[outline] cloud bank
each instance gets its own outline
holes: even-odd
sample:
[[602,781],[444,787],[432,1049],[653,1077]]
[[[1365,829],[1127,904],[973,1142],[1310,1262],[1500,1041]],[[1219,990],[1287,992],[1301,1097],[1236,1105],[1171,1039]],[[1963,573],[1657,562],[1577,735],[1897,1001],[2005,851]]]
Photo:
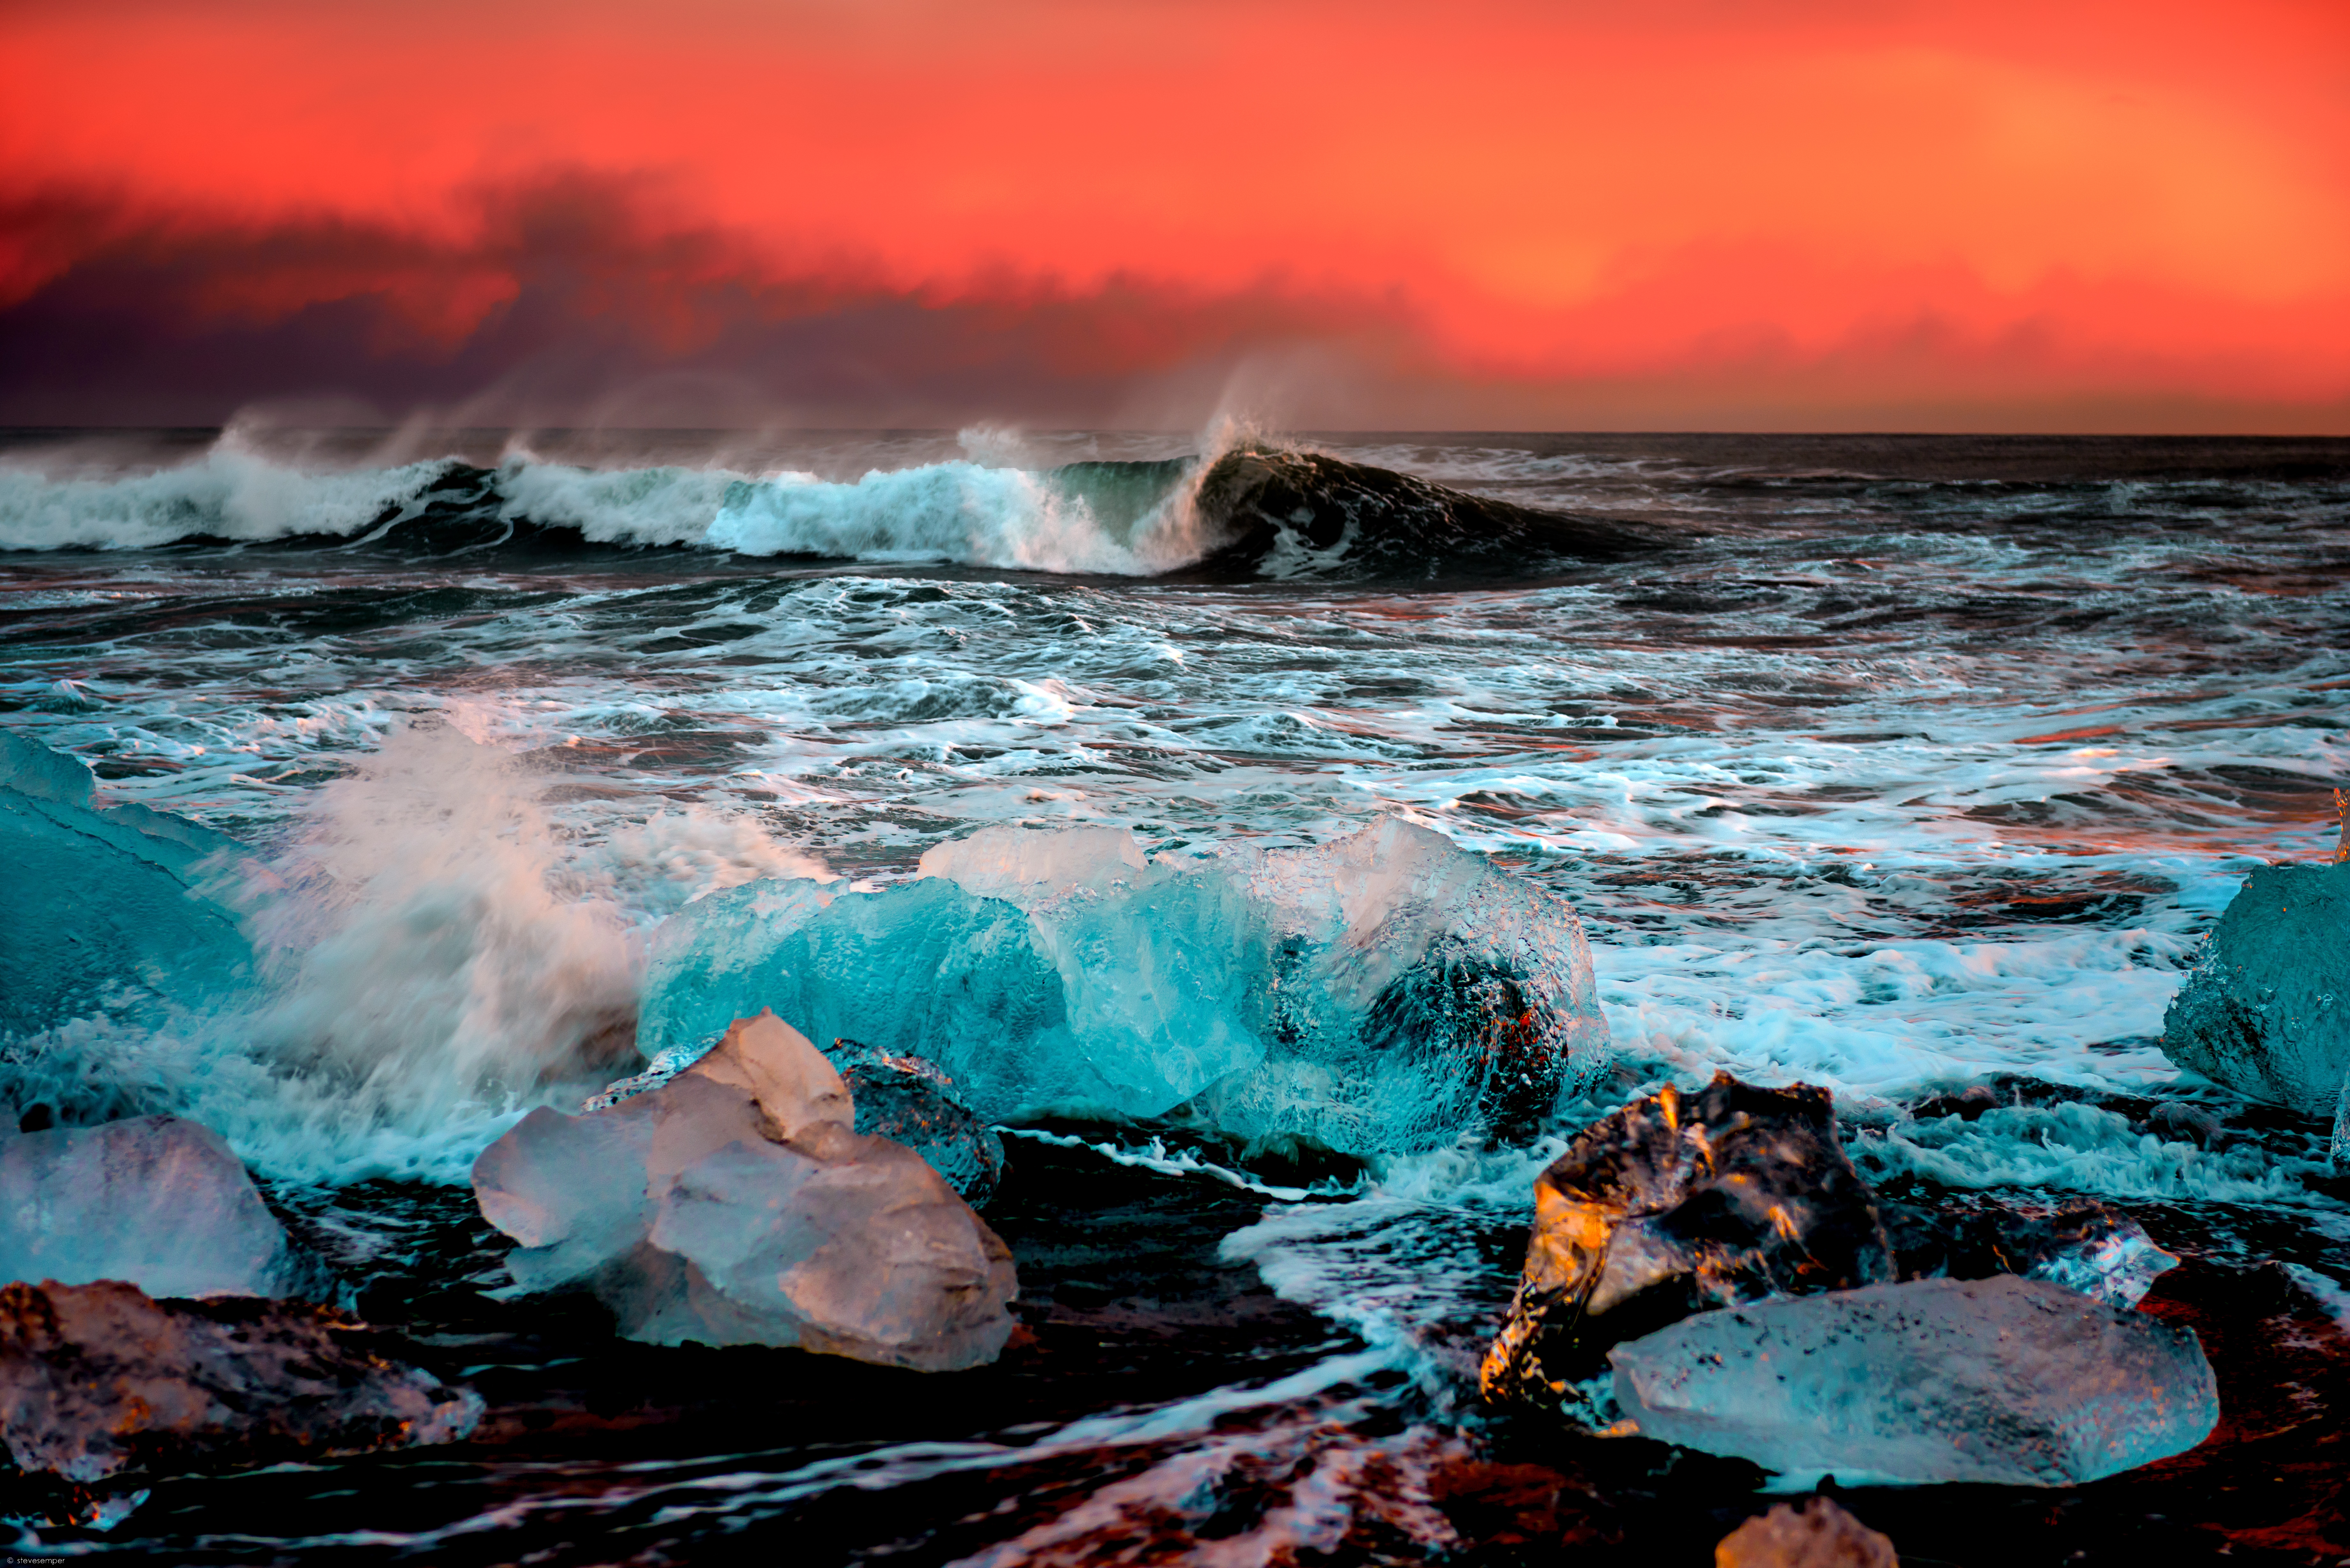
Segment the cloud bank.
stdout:
[[1243,7],[1206,0],[1135,5],[735,5],[296,7],[251,0],[203,13],[118,3],[0,20],[0,418],[15,423],[213,422],[256,400],[395,419],[421,408],[481,422],[1186,425],[1222,407],[1315,428],[1858,428],[2350,431],[2350,107],[2328,62],[2350,57],[2350,16],[2319,4],[1921,7],[1889,0],[1823,0],[1781,7],[1543,5]]

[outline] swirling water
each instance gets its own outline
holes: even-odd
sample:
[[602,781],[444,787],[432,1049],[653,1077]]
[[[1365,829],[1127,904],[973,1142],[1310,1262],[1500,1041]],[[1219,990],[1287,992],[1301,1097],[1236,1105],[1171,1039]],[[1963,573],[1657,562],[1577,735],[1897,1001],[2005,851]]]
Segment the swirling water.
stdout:
[[[2165,1549],[2333,1561],[2341,1458],[2296,1472],[2305,1405],[2350,1395],[2341,1375],[2350,1209],[2317,1127],[2178,1074],[2156,1044],[2179,971],[2249,865],[2331,853],[2350,733],[2350,443],[2011,439],[1426,437],[1180,441],[1110,436],[452,437],[452,455],[347,435],[293,446],[230,435],[13,439],[0,470],[0,722],[90,762],[113,796],[186,814],[251,842],[246,893],[278,976],[268,1008],[237,1019],[73,1020],[8,1049],[9,1090],[78,1116],[180,1108],[224,1131],[375,1321],[406,1329],[493,1406],[467,1448],[165,1484],[112,1532],[34,1532],[26,1550],[147,1553],[172,1561],[688,1562],[776,1552],[811,1562],[1493,1561],[1586,1551],[1695,1559],[1764,1497],[1754,1471],[1617,1439],[1573,1439],[1477,1408],[1473,1366],[1513,1288],[1534,1176],[1575,1123],[1668,1079],[1826,1083],[1864,1171],[1894,1190],[2028,1205],[2083,1193],[2123,1205],[2188,1262],[2167,1299],[2203,1327],[2232,1405],[2212,1456],[2065,1497],[1860,1493],[1851,1505],[1918,1558],[2070,1560]],[[624,1012],[645,932],[693,897],[763,875],[902,877],[927,846],[989,822],[1118,824],[1153,846],[1317,841],[1397,812],[1565,894],[1589,930],[1615,1046],[1587,1098],[1531,1148],[1460,1147],[1368,1169],[1257,1162],[1139,1127],[1031,1128],[990,1219],[1020,1260],[1024,1334],[996,1368],[930,1379],[777,1352],[618,1345],[587,1305],[502,1300],[501,1246],[471,1212],[463,1169],[540,1089],[482,1090],[482,1064],[540,1059],[555,1024]],[[421,909],[466,937],[453,966],[402,941]],[[1937,1098],[1981,1083],[2000,1103],[1968,1120]]]

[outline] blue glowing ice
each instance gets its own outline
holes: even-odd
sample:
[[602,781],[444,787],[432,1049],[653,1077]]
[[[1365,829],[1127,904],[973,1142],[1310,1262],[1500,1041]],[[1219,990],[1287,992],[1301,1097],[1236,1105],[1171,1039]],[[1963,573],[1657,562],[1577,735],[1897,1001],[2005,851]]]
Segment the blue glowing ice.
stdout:
[[2222,915],[2165,1020],[2163,1049],[2172,1060],[2248,1095],[2338,1121],[2350,1114],[2350,864],[2274,865],[2255,869]]
[[6,867],[10,906],[0,934],[0,1036],[30,1034],[77,1018],[171,1001],[188,1002],[239,984],[250,975],[253,956],[232,915],[196,890],[199,863],[238,847],[234,841],[182,818],[133,805],[102,805],[81,763],[0,730],[0,864]]
[[1251,1141],[1304,1138],[1361,1155],[1437,1147],[1473,1126],[1522,1134],[1544,1119],[1571,1075],[1594,1062],[1607,1040],[1580,926],[1562,900],[1429,831],[1390,817],[1334,843],[1299,851],[1234,846],[1196,857],[1146,857],[1124,830],[991,828],[929,852],[917,879],[868,894],[806,881],[754,883],[702,899],[667,923],[654,940],[639,1039],[650,1053],[692,1039],[760,1007],[772,1007],[819,1038],[846,1036],[941,1065],[981,1115],[1000,1121],[1057,1110],[1133,1117],[1173,1116]]

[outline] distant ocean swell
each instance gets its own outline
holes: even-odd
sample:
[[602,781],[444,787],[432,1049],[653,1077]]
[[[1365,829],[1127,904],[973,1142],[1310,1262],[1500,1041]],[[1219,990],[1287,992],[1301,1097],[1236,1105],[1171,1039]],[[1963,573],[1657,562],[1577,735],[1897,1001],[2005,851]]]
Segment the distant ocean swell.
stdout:
[[0,550],[112,551],[258,545],[383,553],[412,559],[603,549],[685,548],[752,556],[925,563],[1087,576],[1315,578],[1512,575],[1535,562],[1617,557],[1653,545],[1638,529],[1475,496],[1375,466],[1273,445],[1245,444],[1193,457],[1148,462],[1085,462],[1036,470],[957,460],[869,472],[849,483],[794,472],[755,475],[715,468],[660,466],[598,470],[518,456],[488,469],[451,458],[322,473],[275,462],[225,439],[192,462],[126,476],[56,478],[0,467]]

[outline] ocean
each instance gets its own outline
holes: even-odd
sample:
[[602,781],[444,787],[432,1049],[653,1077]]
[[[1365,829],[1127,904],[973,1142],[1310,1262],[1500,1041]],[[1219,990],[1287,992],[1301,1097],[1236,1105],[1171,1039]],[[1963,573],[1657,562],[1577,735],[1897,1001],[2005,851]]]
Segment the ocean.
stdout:
[[[0,1099],[75,1121],[169,1109],[220,1130],[360,1312],[488,1401],[483,1431],[460,1447],[167,1481],[108,1532],[25,1526],[21,1550],[177,1562],[1252,1563],[1705,1560],[1714,1540],[1773,1500],[1758,1469],[1482,1407],[1475,1366],[1515,1287],[1536,1176],[1577,1127],[1668,1082],[1825,1085],[1856,1167],[1889,1194],[2028,1210],[2085,1196],[2122,1208],[2180,1259],[2147,1308],[2198,1326],[2221,1380],[2222,1428],[2196,1453],[2064,1493],[1979,1487],[1850,1490],[1845,1503],[1917,1562],[2337,1561],[2345,1545],[2338,1411],[2350,1397],[2350,1182],[2328,1163],[2329,1127],[2180,1073],[2159,1050],[2163,1011],[2248,868],[2333,855],[2350,759],[2350,441],[2219,439],[1274,433],[1232,426],[1193,435],[1014,432],[10,431],[0,437],[0,726],[88,762],[110,797],[189,816],[249,846],[224,888],[266,958],[265,984],[214,1012],[60,1017],[0,1045]],[[629,1345],[584,1298],[517,1298],[465,1181],[473,1158],[536,1103],[564,1106],[629,1068],[625,1035],[652,934],[710,893],[769,877],[889,887],[931,846],[995,824],[1122,826],[1151,852],[1323,844],[1386,815],[1428,827],[1567,900],[1587,932],[1611,1042],[1544,1128],[1385,1158],[1229,1146],[1175,1126],[1071,1118],[1008,1130],[1012,1170],[986,1216],[1018,1262],[1020,1334],[993,1367],[924,1376],[788,1351]]]

